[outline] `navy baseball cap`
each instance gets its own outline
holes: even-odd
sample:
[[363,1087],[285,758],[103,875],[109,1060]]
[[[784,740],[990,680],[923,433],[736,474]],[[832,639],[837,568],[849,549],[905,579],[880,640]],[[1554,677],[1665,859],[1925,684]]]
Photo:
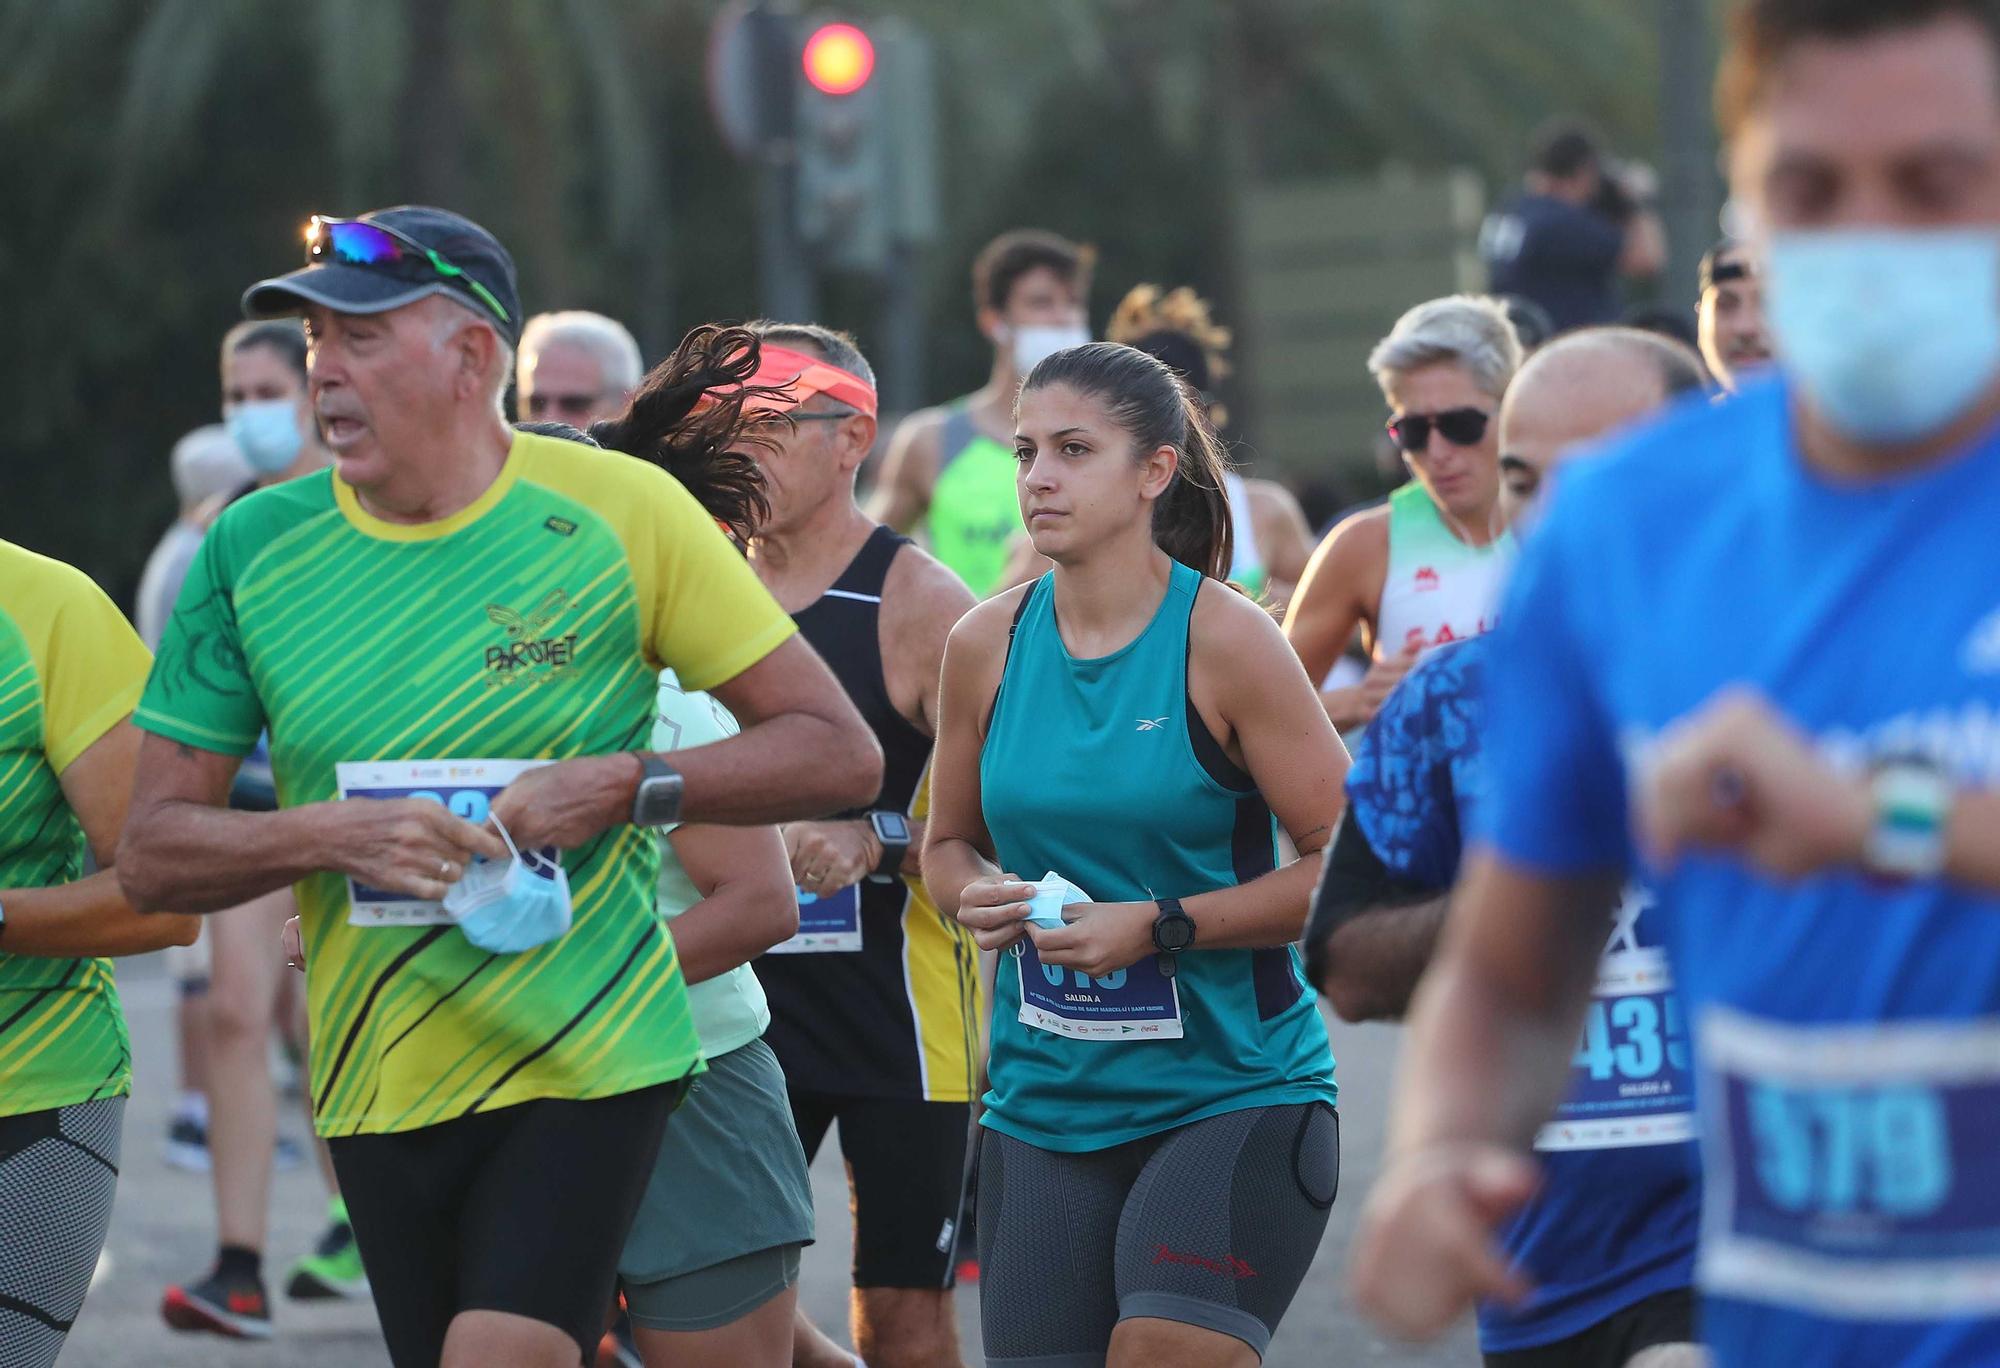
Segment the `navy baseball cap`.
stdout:
[[340,312],[362,314],[385,312],[435,294],[449,295],[488,319],[512,345],[518,343],[522,320],[515,266],[509,253],[488,231],[460,215],[430,206],[397,206],[349,220],[315,216],[307,230],[307,265],[284,275],[256,282],[242,296],[242,309],[250,318],[297,314],[307,302]]

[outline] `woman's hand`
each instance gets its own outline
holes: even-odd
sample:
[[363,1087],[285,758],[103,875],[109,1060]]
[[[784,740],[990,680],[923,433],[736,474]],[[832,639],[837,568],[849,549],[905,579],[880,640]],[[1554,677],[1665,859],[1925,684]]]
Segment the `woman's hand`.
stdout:
[[1154,902],[1137,903],[1073,904],[1064,908],[1065,927],[1050,930],[1028,923],[1027,930],[1043,963],[1078,970],[1092,977],[1102,977],[1128,967],[1156,951],[1151,931],[1159,909]]
[[1034,890],[1033,886],[1008,873],[978,877],[965,887],[960,896],[957,920],[973,931],[979,949],[993,951],[1009,948],[1022,937]]

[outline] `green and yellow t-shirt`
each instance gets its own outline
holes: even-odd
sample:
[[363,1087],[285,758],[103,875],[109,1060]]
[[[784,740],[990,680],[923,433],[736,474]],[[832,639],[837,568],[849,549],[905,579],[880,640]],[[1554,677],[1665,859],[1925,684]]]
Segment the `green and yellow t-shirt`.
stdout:
[[[0,907],[8,890],[62,885],[82,875],[86,834],[63,795],[59,777],[72,763],[133,710],[145,680],[149,656],[135,631],[94,581],[68,566],[0,541]],[[130,1092],[130,1048],[110,964],[104,959],[54,959],[7,954],[0,935],[0,1116],[26,1114]]]
[[[245,753],[265,726],[282,807],[334,799],[340,762],[464,759],[561,759],[647,748],[659,669],[671,666],[690,687],[709,688],[756,664],[795,630],[694,498],[655,466],[568,442],[519,433],[497,481],[465,510],[437,523],[404,526],[375,519],[330,471],[304,477],[239,499],[216,522],[191,569],[136,719],[141,727],[199,749]],[[348,881],[337,873],[319,873],[297,886],[309,966],[313,1102],[322,1135],[404,1131],[545,1096],[589,1100],[680,1078],[701,1060],[679,966],[653,902],[659,861],[652,833],[621,826],[563,857],[575,910],[569,933],[527,953],[494,956],[473,946],[454,926],[351,926]]]

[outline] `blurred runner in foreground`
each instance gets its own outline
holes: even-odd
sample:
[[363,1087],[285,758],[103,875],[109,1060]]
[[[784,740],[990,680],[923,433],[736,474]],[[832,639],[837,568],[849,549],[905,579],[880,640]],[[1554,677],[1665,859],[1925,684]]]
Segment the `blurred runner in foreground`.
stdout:
[[1693,405],[1568,476],[1515,577],[1487,670],[1489,794],[1437,965],[1421,989],[1384,1172],[1351,1265],[1362,1304],[1398,1333],[1433,1334],[1480,1297],[1518,1303],[1528,1289],[1491,1242],[1492,1231],[1534,1188],[1527,1146],[1562,1090],[1617,888],[1636,863],[1627,801],[1650,794],[1651,870],[1698,1065],[1706,1195],[1698,1266],[1703,1334],[1723,1365],[1989,1363],[2000,1359],[2000,1212],[1990,1179],[2000,1117],[2000,907],[1994,788],[2000,781],[2000,592],[1990,571],[2000,511],[2000,7],[1986,0],[1753,0],[1738,15],[1720,86],[1734,189],[1760,224],[1781,377],[1720,406]]

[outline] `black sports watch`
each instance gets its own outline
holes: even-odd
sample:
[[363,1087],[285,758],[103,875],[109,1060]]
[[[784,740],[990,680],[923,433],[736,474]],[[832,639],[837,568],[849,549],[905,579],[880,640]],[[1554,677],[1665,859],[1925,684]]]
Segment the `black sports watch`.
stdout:
[[868,877],[872,882],[891,883],[898,878],[912,840],[910,826],[904,814],[890,810],[872,810],[867,815],[867,819],[883,850],[880,862]]
[[1152,937],[1157,953],[1157,964],[1163,977],[1172,978],[1176,972],[1178,955],[1192,945],[1195,939],[1195,924],[1185,911],[1177,898],[1162,897],[1155,900],[1160,910],[1152,927]]
[[642,766],[642,775],[635,793],[631,820],[634,825],[642,827],[656,827],[673,823],[679,819],[684,783],[683,776],[668,763],[654,755],[640,754],[638,758]]

